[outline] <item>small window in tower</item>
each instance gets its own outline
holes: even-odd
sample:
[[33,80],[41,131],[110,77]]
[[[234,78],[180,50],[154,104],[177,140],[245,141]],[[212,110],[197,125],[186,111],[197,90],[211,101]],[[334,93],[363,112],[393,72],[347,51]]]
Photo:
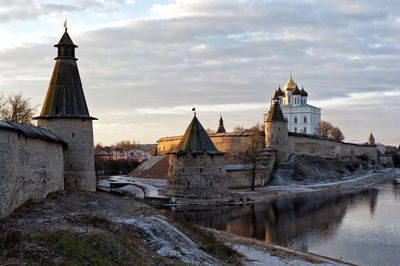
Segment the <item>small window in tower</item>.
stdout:
[[307,123],[307,117],[304,117],[304,123]]
[[210,187],[214,186],[213,185],[212,181],[210,181]]
[[220,173],[222,173],[222,168],[219,168]]
[[173,166],[171,164],[170,172],[172,172],[173,168]]
[[280,131],[280,127],[279,126],[278,131]]
[[279,144],[277,139],[276,144],[278,145]]
[[190,181],[187,181],[187,187],[190,187]]
[[74,133],[72,133],[72,137],[74,137]]
[[202,167],[201,169],[200,167],[200,173],[204,172],[203,171]]
[[294,123],[297,123],[297,117],[294,117]]
[[85,119],[82,119],[82,124],[85,125],[86,123]]
[[185,172],[185,168],[182,168],[182,172],[184,173]]

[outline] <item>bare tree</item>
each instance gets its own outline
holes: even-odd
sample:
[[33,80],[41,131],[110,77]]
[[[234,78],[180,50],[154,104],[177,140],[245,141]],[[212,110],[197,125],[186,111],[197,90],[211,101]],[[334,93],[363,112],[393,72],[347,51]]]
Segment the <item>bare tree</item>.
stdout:
[[316,128],[316,132],[317,134],[327,138],[332,138],[340,141],[344,140],[344,136],[340,129],[337,127],[333,126],[330,122],[324,121],[322,120],[318,125]]
[[19,94],[13,94],[6,97],[4,95],[0,95],[0,119],[7,121],[32,125],[32,121],[33,117],[36,112],[38,106],[32,106],[30,98],[24,98],[20,92]]
[[340,129],[337,127],[333,127],[331,130],[330,134],[332,138],[336,139],[337,140],[342,141],[344,140],[344,136]]
[[116,143],[115,146],[119,147],[119,146],[123,148],[125,150],[137,149],[141,149],[142,147],[139,141],[137,141],[133,140],[132,142],[128,140],[123,140]]
[[205,131],[209,134],[211,133],[215,133],[215,130],[213,130],[209,128],[208,127]]
[[233,132],[238,133],[242,133],[244,130],[243,126],[238,125],[233,128]]
[[252,133],[249,141],[248,146],[246,157],[246,160],[250,166],[250,176],[251,190],[252,192],[255,188],[255,183],[258,164],[258,156],[261,151],[264,147],[264,142],[262,138],[261,137],[261,128],[258,123],[257,125],[248,130],[248,131]]

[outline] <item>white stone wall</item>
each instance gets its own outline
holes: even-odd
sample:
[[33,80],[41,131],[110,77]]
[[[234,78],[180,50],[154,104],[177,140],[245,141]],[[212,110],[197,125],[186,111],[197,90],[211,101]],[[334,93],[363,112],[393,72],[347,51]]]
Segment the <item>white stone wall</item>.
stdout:
[[63,148],[61,144],[33,138],[27,138],[17,132],[0,129],[0,218],[5,217],[26,201],[32,199],[45,198],[49,193],[65,189],[64,188],[63,170],[64,166]]
[[44,128],[48,129],[67,143],[68,147],[64,152],[65,162],[65,172],[64,174],[65,178],[65,188],[76,188],[87,191],[96,191],[96,181],[94,163],[94,149],[92,120],[86,120],[74,118],[61,118],[59,119],[38,119],[38,126]]
[[[315,134],[315,129],[320,121],[321,119],[321,109],[316,107],[310,106],[300,106],[296,107],[292,106],[281,106],[282,112],[285,117],[288,121],[288,128],[290,132],[302,133],[311,134]],[[304,122],[304,118],[306,118],[306,122]],[[297,123],[295,120],[297,117]],[[303,130],[306,128],[306,131]]]

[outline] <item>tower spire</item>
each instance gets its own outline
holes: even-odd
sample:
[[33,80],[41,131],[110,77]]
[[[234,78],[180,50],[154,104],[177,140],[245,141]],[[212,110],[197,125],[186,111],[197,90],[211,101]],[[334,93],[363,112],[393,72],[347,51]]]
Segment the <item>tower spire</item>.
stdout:
[[[75,50],[78,46],[74,44],[67,31],[65,31],[59,42],[55,46],[58,50],[58,56],[55,58],[56,62],[47,93],[40,116],[36,118],[70,118],[97,119],[90,116],[84,94],[75,55]],[[66,26],[66,21],[64,25]]]
[[221,113],[220,115],[219,126],[216,133],[226,133],[226,131],[224,127],[224,123]]

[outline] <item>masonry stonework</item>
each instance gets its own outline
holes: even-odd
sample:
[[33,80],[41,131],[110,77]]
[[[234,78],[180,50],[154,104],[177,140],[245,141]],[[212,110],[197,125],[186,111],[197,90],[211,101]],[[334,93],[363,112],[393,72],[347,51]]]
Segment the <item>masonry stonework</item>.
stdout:
[[0,218],[6,217],[27,200],[31,199],[44,198],[50,193],[64,189],[63,170],[64,165],[63,148],[63,144],[32,138],[28,138],[17,132],[0,129],[0,163],[1,161],[0,174],[1,179],[0,186]]
[[169,165],[167,191],[167,195],[188,198],[219,198],[224,196],[227,192],[226,173],[224,159],[222,154],[210,155],[206,153],[196,154],[187,153],[185,154],[169,154]]
[[93,137],[93,133],[92,120],[88,119],[66,118],[43,119],[39,118],[38,121],[38,126],[48,129],[65,141],[68,145],[68,148],[64,152],[65,161],[64,166],[64,172],[65,188],[76,188],[88,191],[96,191],[96,181],[94,164]]

